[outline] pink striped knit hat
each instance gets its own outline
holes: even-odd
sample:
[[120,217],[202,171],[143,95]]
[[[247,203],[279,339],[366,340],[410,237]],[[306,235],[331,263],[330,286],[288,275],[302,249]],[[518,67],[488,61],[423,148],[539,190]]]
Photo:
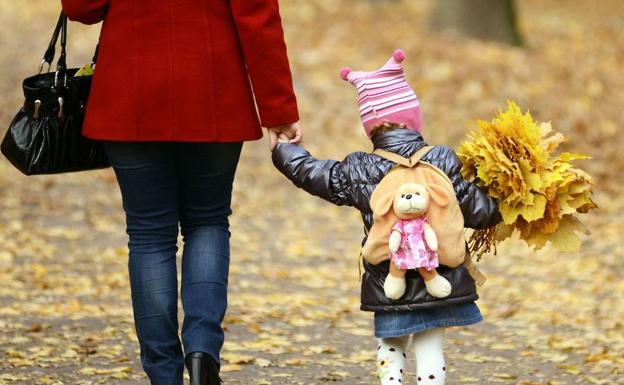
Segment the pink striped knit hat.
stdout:
[[422,114],[419,101],[415,93],[406,81],[404,69],[401,63],[405,58],[405,52],[397,48],[392,57],[378,70],[371,72],[353,71],[349,68],[341,69],[341,77],[352,84],[357,88],[359,109],[366,134],[370,137],[372,128],[386,121],[405,125],[409,129],[421,132],[422,128]]

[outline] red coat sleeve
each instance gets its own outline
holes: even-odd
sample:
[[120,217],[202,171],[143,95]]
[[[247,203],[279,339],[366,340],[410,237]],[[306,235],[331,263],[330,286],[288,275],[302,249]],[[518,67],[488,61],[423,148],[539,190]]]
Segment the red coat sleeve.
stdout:
[[103,20],[106,14],[110,0],[62,0],[62,8],[67,17],[71,20],[80,22],[86,24],[95,24]]
[[230,0],[233,15],[253,89],[262,125],[266,127],[272,127],[297,122],[299,118],[296,99],[293,89],[292,80],[279,10],[278,0]]

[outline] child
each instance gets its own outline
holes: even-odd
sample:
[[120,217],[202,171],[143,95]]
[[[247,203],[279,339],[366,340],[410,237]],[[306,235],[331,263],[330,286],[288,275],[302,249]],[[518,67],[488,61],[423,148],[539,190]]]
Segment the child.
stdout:
[[[444,327],[474,324],[483,319],[474,301],[478,298],[474,281],[464,265],[452,269],[441,265],[437,271],[452,284],[452,292],[445,299],[428,296],[421,277],[414,271],[408,271],[405,295],[394,302],[384,294],[384,282],[389,270],[389,261],[374,265],[364,261],[365,271],[362,278],[361,297],[361,310],[374,312],[375,335],[378,339],[377,356],[378,373],[382,385],[402,383],[406,357],[405,349],[409,338],[413,334],[418,384],[436,385],[445,383],[446,371],[443,349]],[[366,133],[371,139],[375,149],[383,149],[407,158],[426,145],[422,135],[422,115],[419,102],[414,92],[407,83],[402,65],[405,55],[400,49],[381,69],[373,72],[353,72],[348,68],[341,71],[342,78],[357,86],[361,117]],[[392,161],[367,152],[356,152],[349,155],[341,162],[330,160],[318,160],[301,147],[281,140],[273,155],[273,161],[276,167],[297,186],[336,205],[348,205],[356,208],[361,212],[367,234],[372,225],[373,218],[369,200],[376,186],[395,165]],[[443,170],[452,182],[467,228],[481,229],[496,225],[500,220],[497,201],[476,186],[463,179],[460,174],[461,164],[455,153],[448,147],[436,146],[421,159]]]

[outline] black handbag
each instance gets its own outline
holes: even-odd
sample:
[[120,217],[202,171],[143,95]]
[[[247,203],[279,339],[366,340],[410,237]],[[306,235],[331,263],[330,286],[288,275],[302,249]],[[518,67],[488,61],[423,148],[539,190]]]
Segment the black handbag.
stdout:
[[[24,104],[12,121],[0,147],[2,154],[18,169],[26,175],[49,174],[105,168],[109,166],[108,159],[100,142],[83,137],[81,133],[92,76],[74,76],[78,68],[66,69],[67,17],[61,12],[49,45],[44,55],[38,74],[27,78],[23,82]],[[50,72],[50,67],[55,55],[55,48],[60,34],[61,51],[55,72]],[[48,73],[42,73],[43,67],[47,64]],[[97,61],[97,47],[92,65]]]

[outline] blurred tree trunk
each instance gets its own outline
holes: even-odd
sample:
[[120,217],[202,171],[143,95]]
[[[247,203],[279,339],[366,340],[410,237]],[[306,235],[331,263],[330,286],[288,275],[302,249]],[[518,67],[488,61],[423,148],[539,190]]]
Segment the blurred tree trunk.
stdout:
[[487,40],[493,40],[514,45],[522,45],[522,38],[517,28],[516,15],[514,0],[436,0],[436,5],[431,16],[431,24],[434,29],[442,31],[447,30],[455,31],[470,37]]

